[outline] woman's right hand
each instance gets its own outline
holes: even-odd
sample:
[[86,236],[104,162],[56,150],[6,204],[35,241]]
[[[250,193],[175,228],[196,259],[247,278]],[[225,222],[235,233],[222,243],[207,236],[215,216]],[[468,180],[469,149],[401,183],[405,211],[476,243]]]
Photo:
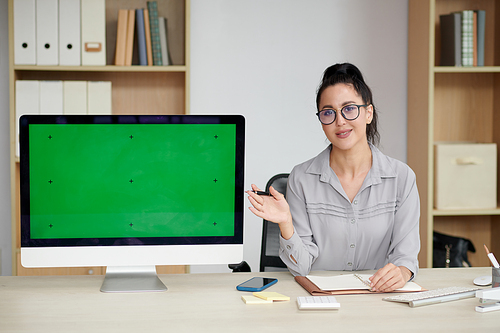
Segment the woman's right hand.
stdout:
[[256,185],[252,184],[252,191],[245,191],[249,195],[248,199],[253,206],[248,208],[257,216],[261,218],[278,224],[283,238],[288,239],[292,236],[294,231],[293,229],[292,218],[288,204],[283,194],[280,193],[271,186],[269,190],[271,196],[263,195],[259,195],[254,192],[261,191]]

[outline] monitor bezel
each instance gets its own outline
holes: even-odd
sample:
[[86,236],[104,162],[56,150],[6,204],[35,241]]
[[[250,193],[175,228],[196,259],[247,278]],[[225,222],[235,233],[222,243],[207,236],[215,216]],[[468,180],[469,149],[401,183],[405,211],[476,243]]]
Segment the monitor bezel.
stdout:
[[[85,247],[102,246],[106,247],[117,246],[135,246],[196,245],[243,245],[243,239],[244,165],[245,131],[245,118],[240,115],[23,115],[20,119],[20,185],[21,219],[21,247],[27,248],[40,247]],[[29,127],[33,124],[56,124],[60,125],[73,124],[188,124],[236,124],[236,141],[235,145],[236,155],[235,185],[234,236],[192,237],[134,237],[104,238],[32,239],[30,235],[30,214],[29,155]]]

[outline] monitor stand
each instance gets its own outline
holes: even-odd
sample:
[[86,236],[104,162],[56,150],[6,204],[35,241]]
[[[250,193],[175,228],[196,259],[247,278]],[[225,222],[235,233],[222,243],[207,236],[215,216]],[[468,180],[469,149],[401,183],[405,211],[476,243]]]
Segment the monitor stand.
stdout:
[[156,267],[154,266],[135,266],[131,267],[125,266],[108,266],[106,269],[106,273],[104,281],[101,287],[101,292],[155,292],[166,291],[167,288],[158,277],[156,271]]

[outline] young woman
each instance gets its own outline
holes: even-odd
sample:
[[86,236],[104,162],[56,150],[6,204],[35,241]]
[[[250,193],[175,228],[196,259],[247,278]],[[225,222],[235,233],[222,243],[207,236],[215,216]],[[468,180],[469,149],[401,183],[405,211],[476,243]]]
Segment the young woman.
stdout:
[[405,164],[381,153],[375,146],[379,140],[377,129],[377,115],[370,88],[366,84],[360,71],[353,64],[346,63],[334,65],[326,69],[316,99],[318,114],[323,130],[331,144],[316,157],[295,167],[289,177],[286,201],[283,195],[271,188],[271,196],[260,196],[255,193],[259,188],[253,184],[248,194],[252,212],[259,217],[277,223],[280,228],[280,256],[293,275],[306,275],[312,270],[335,270],[350,271],[372,269],[378,270],[370,279],[372,290],[387,292],[401,287],[415,276],[418,270],[417,256],[420,248],[419,229],[419,198],[413,171]]

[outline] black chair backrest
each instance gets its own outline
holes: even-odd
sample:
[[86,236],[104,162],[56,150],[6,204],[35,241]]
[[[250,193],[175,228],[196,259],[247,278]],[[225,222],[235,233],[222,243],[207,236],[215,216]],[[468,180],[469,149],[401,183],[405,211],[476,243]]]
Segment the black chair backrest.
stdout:
[[[261,250],[260,269],[261,272],[268,271],[273,271],[286,270],[286,266],[279,257],[279,246],[280,248],[279,238],[280,232],[278,224],[263,219],[262,240]],[[289,174],[288,173],[284,173],[273,176],[268,182],[265,190],[269,191],[270,185],[279,192],[286,196],[287,183]]]

